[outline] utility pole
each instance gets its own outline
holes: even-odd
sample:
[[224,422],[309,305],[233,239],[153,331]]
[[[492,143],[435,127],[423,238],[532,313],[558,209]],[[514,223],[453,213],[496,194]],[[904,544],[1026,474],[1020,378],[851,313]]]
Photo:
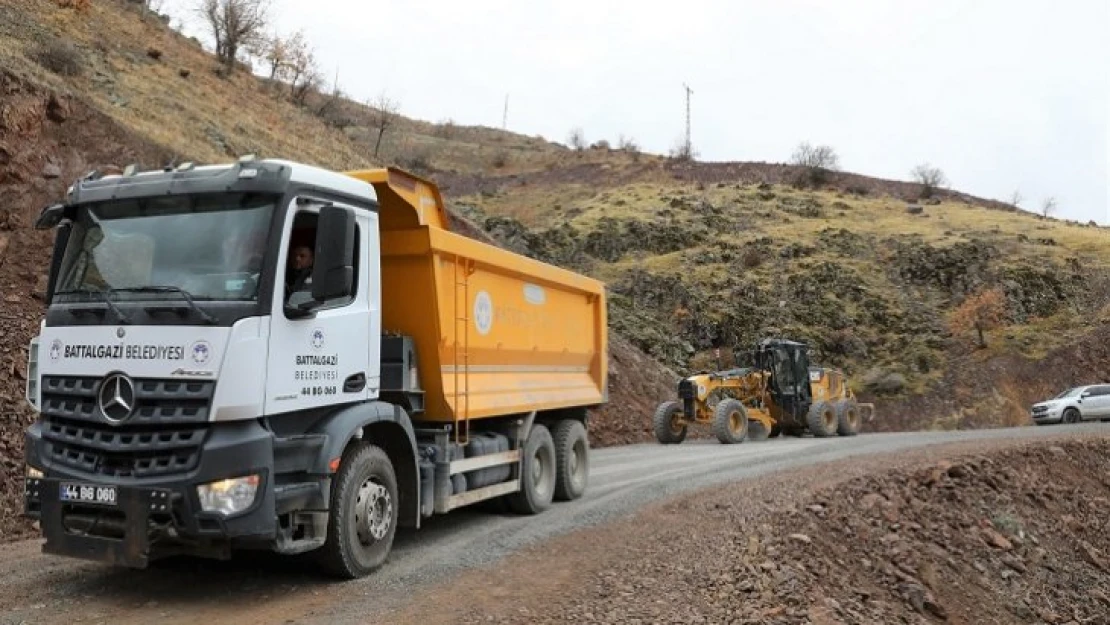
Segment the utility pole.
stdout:
[[503,130],[507,130],[507,118],[508,110],[509,94],[507,93],[505,97],[503,115],[503,124],[502,126]]
[[685,157],[692,159],[693,155],[691,137],[691,118],[690,99],[693,92],[691,88],[684,83],[683,87],[686,93],[686,113],[685,136]]

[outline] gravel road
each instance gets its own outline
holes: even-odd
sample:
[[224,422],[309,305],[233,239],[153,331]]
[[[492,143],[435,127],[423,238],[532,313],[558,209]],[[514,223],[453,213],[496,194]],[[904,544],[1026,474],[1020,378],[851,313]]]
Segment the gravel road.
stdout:
[[[0,546],[0,623],[196,623],[208,618],[243,623],[335,623],[378,622],[378,617],[406,605],[417,589],[442,582],[455,573],[492,563],[507,555],[551,537],[623,517],[649,503],[699,489],[776,472],[855,457],[888,454],[944,443],[1041,437],[1064,433],[1060,427],[1028,427],[960,432],[872,434],[849,438],[784,438],[729,447],[708,441],[689,441],[679,446],[641,445],[593,450],[588,494],[577,502],[557,504],[540,516],[528,517],[464,510],[430,520],[420,531],[399,533],[390,561],[375,576],[343,584],[315,578],[302,560],[250,553],[229,563],[187,559],[164,562],[147,571],[132,571],[41,555],[37,539]],[[1066,427],[1068,433],[1106,432],[1110,425],[1088,424]],[[444,597],[445,607],[463,600]]]

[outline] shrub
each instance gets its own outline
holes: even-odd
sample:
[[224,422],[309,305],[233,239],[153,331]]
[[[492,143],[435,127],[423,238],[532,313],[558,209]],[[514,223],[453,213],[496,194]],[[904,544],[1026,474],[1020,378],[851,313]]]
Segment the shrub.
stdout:
[[44,68],[56,74],[64,76],[76,76],[81,74],[84,63],[83,55],[73,45],[61,40],[56,39],[42,45],[33,55],[34,60]]
[[839,170],[839,159],[834,149],[827,145],[812,146],[807,142],[803,142],[797,148],[791,158],[791,163],[802,169],[795,181],[795,185],[799,187],[811,186],[818,187],[827,183],[830,172]]

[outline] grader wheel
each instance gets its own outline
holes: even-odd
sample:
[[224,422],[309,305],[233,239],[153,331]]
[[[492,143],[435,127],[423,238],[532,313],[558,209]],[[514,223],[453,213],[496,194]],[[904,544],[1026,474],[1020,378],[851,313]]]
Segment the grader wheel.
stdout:
[[742,403],[735,399],[727,399],[718,403],[714,412],[713,431],[718,440],[723,444],[734,444],[743,442],[748,435],[748,419],[746,411]]
[[841,436],[854,436],[860,431],[861,420],[858,407],[854,399],[842,399],[836,403],[837,423],[837,433]]
[[659,405],[653,417],[653,427],[656,438],[662,444],[678,444],[684,441],[687,434],[687,427],[683,413],[682,407],[677,401],[668,401]]
[[828,437],[836,434],[838,422],[837,419],[837,413],[833,405],[829,402],[821,400],[813,403],[810,408],[807,418],[807,424],[809,429],[817,437]]

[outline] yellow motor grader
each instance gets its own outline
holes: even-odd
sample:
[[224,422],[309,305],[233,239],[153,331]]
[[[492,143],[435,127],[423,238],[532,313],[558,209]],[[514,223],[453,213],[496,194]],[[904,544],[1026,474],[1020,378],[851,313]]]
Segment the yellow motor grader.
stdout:
[[724,444],[740,443],[747,439],[763,440],[783,433],[800,437],[807,431],[818,437],[856,435],[860,429],[862,412],[866,411],[868,420],[874,417],[874,404],[858,403],[842,372],[834,369],[810,366],[807,345],[783,339],[765,339],[759,343],[752,356],[753,366],[691,376],[679,382],[677,401],[666,401],[659,405],[653,417],[654,433],[661,444],[677,444],[684,441],[690,422],[710,424],[717,439]]

